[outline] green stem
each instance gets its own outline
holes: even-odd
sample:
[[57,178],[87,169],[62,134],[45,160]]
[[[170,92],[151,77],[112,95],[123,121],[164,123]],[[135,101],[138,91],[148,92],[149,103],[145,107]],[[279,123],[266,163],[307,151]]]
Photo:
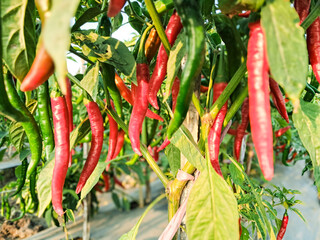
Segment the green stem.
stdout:
[[154,4],[157,11],[159,15],[160,15],[169,10],[173,8],[174,6],[173,1],[171,0],[159,0],[154,3]]
[[[143,156],[146,160],[152,169],[156,174],[159,178],[162,183],[163,183],[164,187],[166,187],[169,181],[168,179],[162,171],[148,151],[146,146],[143,143],[140,148],[141,152]],[[128,133],[128,127],[117,114],[113,109],[109,107],[109,108],[106,109],[107,113],[111,115],[112,117],[125,132],[127,135]]]
[[204,112],[204,110],[201,105],[199,100],[196,96],[194,92],[192,95],[192,101],[196,109],[200,116],[201,117],[203,116]]
[[70,47],[69,51],[75,55],[79,57],[92,65],[96,64],[95,63],[91,61],[88,57],[83,54],[78,52],[71,46]]
[[228,112],[224,120],[223,126],[226,127],[228,123],[233,117],[236,113],[243,103],[245,99],[248,95],[248,86],[246,86],[240,93],[237,98],[232,105],[228,111]]
[[148,11],[150,15],[156,29],[162,43],[168,55],[169,55],[171,47],[166,35],[160,19],[158,13],[152,0],[145,0],[145,3]]
[[217,60],[217,55],[215,52],[214,56],[211,70],[210,75],[209,81],[208,92],[206,102],[206,109],[209,109],[210,105],[212,101],[212,99],[211,100],[210,102],[210,98],[211,98],[213,98],[209,96],[211,95],[210,93],[213,86],[213,82],[214,74],[216,66]]
[[137,14],[132,6],[131,1],[128,1],[130,9],[135,17],[136,19],[145,24],[147,22],[143,19]]
[[310,25],[314,22],[317,17],[319,17],[320,13],[320,1],[317,1],[316,5],[314,7],[305,20],[301,23],[301,27],[305,30],[307,30]]

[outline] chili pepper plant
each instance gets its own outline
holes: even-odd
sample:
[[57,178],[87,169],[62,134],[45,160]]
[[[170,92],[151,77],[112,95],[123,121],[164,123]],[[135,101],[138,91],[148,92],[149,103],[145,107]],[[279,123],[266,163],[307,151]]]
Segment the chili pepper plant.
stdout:
[[[168,205],[168,223],[174,230],[162,232],[161,239],[181,238],[185,234],[191,239],[282,239],[290,222],[288,216],[296,213],[304,220],[303,215],[295,205],[301,203],[296,195],[300,193],[272,180],[280,164],[290,168],[301,160],[306,164],[302,173],[312,172],[315,188],[320,192],[320,157],[319,153],[320,103],[319,93],[320,45],[320,0],[257,0],[201,0],[129,0],[75,0],[69,1],[53,0],[0,0],[0,160],[9,154],[7,149],[11,149],[9,158],[18,158],[22,163],[15,168],[15,180],[2,184],[4,177],[0,176],[1,215],[14,221],[30,213],[45,218],[47,223],[65,227],[67,222],[73,221],[86,197],[91,196],[94,212],[98,210],[100,193],[109,192],[118,209],[129,210],[136,202],[122,189],[128,187],[123,180],[129,178],[134,182],[131,187],[145,185],[150,188],[150,175],[156,175],[163,187]],[[129,25],[135,32],[124,41],[116,39],[113,33],[124,29],[123,25]],[[67,59],[79,64],[78,74],[71,74],[67,67]],[[151,201],[150,193],[140,196],[140,206]],[[183,225],[176,217],[177,212],[185,217]],[[161,195],[151,206],[165,197]],[[173,218],[179,224],[171,224]],[[140,228],[140,220],[134,228]],[[81,59],[81,64],[74,59]]]

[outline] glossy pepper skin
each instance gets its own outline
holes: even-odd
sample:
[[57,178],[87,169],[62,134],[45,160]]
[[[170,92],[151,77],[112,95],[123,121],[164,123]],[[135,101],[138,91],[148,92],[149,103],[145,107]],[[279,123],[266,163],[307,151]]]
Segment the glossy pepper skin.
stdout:
[[31,155],[31,160],[28,166],[27,174],[27,178],[31,177],[30,176],[36,168],[41,158],[42,148],[42,142],[39,128],[33,116],[21,100],[15,88],[11,79],[7,74],[5,78],[5,85],[7,94],[11,105],[22,114],[27,121],[20,122],[27,136],[30,145]]
[[[133,106],[134,104],[134,97],[133,90],[134,90],[136,86],[133,84],[132,85],[132,89],[130,90],[118,74],[116,74],[115,77],[115,83],[119,91],[121,96],[130,104]],[[161,121],[163,121],[163,119],[157,114],[153,112],[149,109],[147,109],[146,117],[147,115],[147,117]]]
[[178,77],[176,77],[173,83],[171,91],[172,91],[172,111],[174,112],[176,107],[177,99],[179,93],[180,87],[180,81]]
[[310,26],[307,30],[307,47],[308,49],[310,62],[314,73],[317,80],[320,84],[320,17],[317,17],[316,19]]
[[51,108],[50,104],[49,93],[48,82],[45,82],[45,83],[39,86],[37,92],[38,105],[37,108],[39,116],[39,123],[42,135],[46,156],[48,159],[49,154],[53,151],[54,147],[54,137],[52,127],[50,114]]
[[80,176],[78,184],[76,190],[77,195],[82,189],[98,163],[100,157],[103,144],[103,132],[104,134],[103,119],[98,105],[94,102],[91,101],[86,104],[87,109],[92,132],[91,147],[85,164]]
[[[167,68],[168,56],[163,45],[164,44],[161,44],[157,58],[156,65],[150,80],[149,87],[148,101],[154,108],[159,109],[158,103],[157,100],[157,93],[159,90],[163,81],[165,78],[167,72]],[[180,18],[176,12],[174,12],[171,17],[168,23],[166,30],[166,34],[169,42],[171,46],[173,45],[176,39],[182,28],[182,24],[181,23]]]
[[54,70],[54,65],[53,61],[51,57],[46,50],[43,43],[40,43],[40,46],[33,63],[28,73],[22,82],[20,88],[21,91],[30,91],[35,89],[48,80],[49,77],[53,74]]
[[155,28],[152,28],[146,41],[145,46],[145,54],[148,62],[150,63],[150,62],[156,54],[159,48],[161,41],[159,37]]
[[192,99],[192,94],[194,89],[195,81],[201,70],[204,58],[205,38],[204,34],[204,30],[202,18],[199,7],[198,2],[193,0],[174,0],[174,4],[181,19],[182,24],[185,29],[186,35],[186,39],[187,59],[184,70],[180,79],[180,90],[177,98],[177,102],[176,107],[173,118],[170,122],[167,132],[168,139],[170,139],[172,136],[182,124],[185,118],[188,111],[188,108]]
[[[66,80],[66,87],[67,85],[66,91],[67,89],[65,97],[68,111],[68,114],[69,130],[70,135],[71,133],[72,132],[74,127],[73,122],[73,114],[72,97],[72,90],[70,81],[67,77]],[[69,160],[69,167],[71,166],[72,162],[72,156],[73,148],[70,153]]]
[[56,213],[61,217],[64,213],[62,205],[63,188],[68,168],[70,151],[69,132],[68,111],[65,98],[60,96],[51,98],[52,112],[54,128],[55,150],[55,162],[54,166],[51,186],[52,202],[53,207]]
[[253,141],[257,154],[260,167],[266,180],[271,180],[274,172],[273,161],[273,141],[271,119],[269,95],[269,88],[268,90],[269,83],[268,79],[269,79],[268,73],[269,69],[267,59],[265,41],[265,37],[260,22],[249,23],[250,32],[248,46],[247,66],[248,72],[248,82],[249,104],[249,115]]
[[[111,115],[107,114],[107,115],[109,122],[110,131],[109,136],[109,142],[107,158],[106,157],[106,162],[110,161],[113,157],[117,145],[118,131],[118,126],[117,122],[113,119]],[[114,106],[112,102],[111,103],[111,104],[114,109]],[[109,169],[109,165],[107,165],[107,170]]]
[[286,126],[286,127],[280,129],[275,132],[275,137],[279,137],[286,133],[291,127],[290,126]]
[[287,226],[288,224],[288,220],[289,220],[287,212],[285,212],[283,216],[282,222],[279,232],[277,236],[277,240],[282,240],[286,231]]
[[126,1],[124,0],[110,0],[109,3],[107,14],[108,17],[113,17],[115,16],[120,12]]
[[305,20],[309,13],[309,11],[311,0],[295,0],[294,2],[294,6],[299,16],[300,20],[300,25]]
[[116,158],[119,154],[121,150],[122,149],[124,144],[124,140],[125,132],[121,129],[122,130],[118,131],[118,134],[116,147],[114,153],[112,157],[112,159]]
[[137,63],[136,72],[138,85],[135,92],[134,104],[129,123],[129,137],[131,141],[132,148],[134,152],[141,156],[142,154],[140,150],[140,133],[142,129],[142,125],[148,108],[148,94],[149,72],[149,66],[145,63]]
[[242,142],[244,135],[245,137],[245,132],[247,128],[249,121],[249,102],[248,98],[246,98],[242,106],[241,113],[241,123],[238,127],[236,131],[236,134],[234,142],[234,154],[237,161],[239,161],[241,149]]
[[[222,174],[219,163],[219,156],[220,140],[222,128],[225,116],[227,112],[227,108],[228,104],[227,101],[220,110],[215,119],[213,125],[210,130],[209,133],[208,138],[208,142],[210,161],[212,165],[212,166],[218,174],[222,177]],[[215,83],[213,86],[213,101],[215,102],[221,94],[227,85],[227,83],[225,82],[221,82],[219,83]]]
[[285,119],[288,124],[289,122],[289,118],[287,112],[284,98],[277,82],[271,78],[269,78],[269,82],[270,92],[272,99],[277,109],[281,116]]

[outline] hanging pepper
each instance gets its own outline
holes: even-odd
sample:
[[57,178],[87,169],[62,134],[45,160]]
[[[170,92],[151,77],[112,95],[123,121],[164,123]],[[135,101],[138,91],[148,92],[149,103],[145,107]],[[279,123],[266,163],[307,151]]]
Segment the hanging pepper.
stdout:
[[[110,130],[109,135],[109,145],[107,157],[105,161],[105,162],[109,162],[112,159],[116,149],[117,144],[118,132],[118,125],[111,115],[107,114],[107,118],[108,116]],[[106,171],[108,171],[110,166],[109,163],[106,168]],[[114,107],[113,102],[111,100],[111,105],[113,109]]]
[[54,139],[51,122],[50,114],[51,108],[49,100],[49,91],[48,82],[43,83],[45,84],[40,85],[37,91],[38,106],[37,107],[39,118],[39,122],[43,140],[47,161],[49,158],[49,154],[53,151],[54,147]]
[[176,77],[173,83],[172,88],[172,111],[174,112],[176,107],[177,99],[179,93],[180,87],[180,81],[178,77]]
[[65,98],[61,96],[55,96],[51,98],[52,112],[53,121],[54,127],[55,151],[55,162],[54,166],[51,186],[52,204],[55,211],[61,217],[64,213],[62,206],[63,188],[68,168],[70,151],[69,132],[68,111],[66,103]]
[[[225,116],[227,112],[228,102],[226,102],[222,107],[217,115],[211,128],[209,132],[208,139],[208,145],[210,160],[213,167],[218,174],[222,177],[222,174],[219,163],[219,153],[221,133],[224,120]],[[217,72],[216,78],[213,87],[213,103],[216,101],[226,87],[228,78],[226,74],[226,68],[224,52],[224,48],[222,48],[220,55]]]
[[32,173],[36,168],[40,160],[42,151],[42,143],[39,129],[37,124],[33,116],[21,100],[15,88],[11,79],[11,75],[7,74],[5,80],[5,85],[7,94],[11,105],[19,111],[24,117],[27,121],[20,122],[27,136],[29,142],[31,153],[31,160],[28,166],[27,175],[28,179]]
[[127,0],[110,0],[109,3],[107,14],[108,17],[114,17],[120,12],[126,1]]
[[282,240],[286,231],[286,230],[288,223],[289,218],[288,217],[287,210],[286,210],[283,216],[282,222],[279,232],[277,236],[277,240]]
[[267,59],[265,41],[265,37],[260,22],[249,23],[250,35],[249,34],[248,50],[247,64],[248,74],[248,82],[249,104],[249,115],[253,141],[257,154],[259,163],[263,174],[266,180],[271,180],[273,176],[273,143],[271,119],[268,83],[269,78],[268,73],[269,69]]
[[159,37],[155,28],[152,28],[148,37],[145,44],[145,54],[148,62],[150,63],[150,62],[156,54],[159,48],[161,41]]
[[286,126],[286,127],[280,129],[275,132],[275,137],[279,137],[286,133],[291,127],[290,126]]
[[[117,87],[120,92],[120,94],[129,104],[134,105],[134,94],[132,93],[133,89],[132,90],[129,89],[124,82],[117,73],[115,76],[115,83]],[[153,112],[149,109],[147,109],[146,117],[147,115],[147,117],[161,121],[163,121],[163,119],[157,114]],[[132,86],[134,89],[135,85],[133,83]]]
[[76,190],[77,195],[82,189],[98,163],[100,156],[103,144],[103,132],[104,134],[103,119],[100,110],[98,106],[95,102],[91,101],[89,101],[89,102],[85,104],[87,109],[92,133],[91,147],[85,164],[80,176],[78,184]]
[[294,6],[299,16],[300,20],[300,25],[305,20],[309,13],[309,11],[311,0],[295,0],[294,2]]
[[248,98],[246,98],[242,106],[241,113],[241,123],[238,127],[236,131],[236,134],[234,142],[234,154],[237,161],[239,161],[241,149],[242,142],[244,135],[245,137],[245,132],[247,128],[249,121],[249,102]]
[[188,108],[192,99],[192,95],[194,88],[195,82],[201,70],[204,58],[205,39],[203,23],[198,2],[193,0],[187,0],[183,1],[179,0],[174,0],[174,4],[181,19],[182,24],[185,29],[186,37],[186,41],[187,59],[184,70],[180,79],[180,90],[177,98],[177,102],[176,107],[173,118],[170,122],[167,132],[168,139],[170,139],[172,136],[180,126],[184,120],[188,111]]
[[[16,191],[10,196],[12,197],[20,193],[25,183],[27,170],[28,166],[28,162],[26,157],[22,162],[19,168],[20,172],[19,177],[18,175],[17,183],[18,185]],[[17,170],[18,169],[14,170],[17,171]]]
[[144,47],[146,35],[150,28],[149,26],[144,32],[141,39],[136,68],[137,83],[138,85],[135,91],[134,104],[129,123],[129,137],[131,142],[132,148],[134,152],[141,156],[142,154],[140,150],[140,133],[142,129],[142,125],[148,108],[148,100],[149,78],[149,67],[147,63],[147,60],[144,54]]
[[320,49],[320,17],[317,17],[316,19],[310,26],[307,30],[307,47],[308,49],[310,62],[314,73],[317,80],[320,84],[320,53],[319,55]]
[[[67,87],[66,96],[65,96],[68,112],[69,131],[70,133],[72,132],[74,127],[73,122],[73,114],[72,97],[72,90],[70,81],[67,77],[66,79]],[[69,160],[69,167],[71,166],[72,162],[72,153],[73,151],[71,149]]]
[[121,129],[122,130],[118,131],[118,134],[116,147],[114,153],[112,157],[112,159],[116,158],[119,154],[121,150],[122,149],[124,144],[124,140],[125,132]]
[[278,84],[274,79],[270,78],[269,77],[269,82],[270,92],[272,99],[278,111],[283,118],[289,123],[289,118],[287,112],[284,98]]
[[[164,47],[163,44],[161,44],[157,58],[156,65],[150,80],[149,86],[149,90],[148,99],[150,104],[157,109],[159,109],[158,103],[157,100],[157,93],[159,90],[163,81],[165,78],[167,72],[167,68],[168,56]],[[180,18],[176,12],[174,10],[174,12],[170,18],[168,25],[166,29],[166,34],[169,42],[171,46],[173,45],[176,39],[182,28],[182,24],[181,23]]]

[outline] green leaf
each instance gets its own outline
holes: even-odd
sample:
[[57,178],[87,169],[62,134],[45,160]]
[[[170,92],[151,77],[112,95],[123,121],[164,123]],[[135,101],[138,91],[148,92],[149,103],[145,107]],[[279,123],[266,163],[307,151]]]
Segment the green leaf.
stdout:
[[238,12],[242,10],[252,10],[256,11],[262,6],[265,1],[266,0],[220,0],[219,3],[219,7],[222,12],[222,13],[226,14],[227,13],[231,13]]
[[101,9],[97,7],[92,7],[94,8],[89,8],[77,19],[75,23],[72,27],[71,32],[73,32],[77,30],[84,24],[88,22],[93,18],[97,16],[102,13]]
[[72,210],[71,209],[67,209],[66,212],[66,214],[68,218],[69,219],[73,222],[75,222],[75,216]]
[[146,209],[142,215],[139,219],[135,226],[127,233],[121,236],[119,240],[135,240],[140,226],[144,218],[149,211],[161,200],[167,195],[163,194],[162,194],[153,201]]
[[122,14],[117,14],[115,17],[111,18],[112,28],[112,33],[119,29],[122,26],[123,18]]
[[[245,182],[245,179],[242,173],[242,172],[239,171],[234,164],[230,164],[229,167],[231,178],[235,184],[239,185],[239,186],[243,187],[243,183]],[[239,167],[243,168],[243,166],[241,164],[237,163]]]
[[37,182],[37,186],[39,203],[39,208],[38,217],[41,217],[44,212],[51,201],[51,182],[53,173],[54,163],[54,151],[53,151],[50,157],[51,160],[47,162],[40,172]]
[[250,235],[248,230],[246,230],[248,229],[242,226],[242,233],[240,239],[241,240],[246,240],[250,239]]
[[167,68],[167,77],[165,89],[164,99],[163,101],[167,100],[168,96],[169,97],[170,93],[174,80],[178,73],[180,69],[181,62],[186,53],[185,40],[186,36],[183,30],[178,36],[172,48],[171,49],[170,54],[168,60],[167,66],[171,66]]
[[306,224],[307,222],[306,220],[299,209],[295,208],[289,208],[296,213]]
[[174,144],[187,159],[191,164],[201,171],[205,168],[205,162],[206,162],[196,144],[190,135],[190,132],[187,132],[187,129],[182,130],[180,127],[175,133],[170,140],[172,144]]
[[35,56],[36,44],[35,21],[35,8],[34,1],[22,0],[1,0],[1,12],[2,20],[1,18],[2,30],[3,58],[10,72],[20,81],[22,81],[28,72],[31,66]]
[[90,122],[88,117],[87,117],[73,130],[70,136],[70,149],[74,148],[75,145],[89,133],[91,129],[90,126]]
[[96,101],[97,95],[98,86],[99,78],[99,62],[97,62],[93,68],[91,68],[89,72],[85,75],[80,83],[82,87],[86,90],[86,92],[90,94],[94,101]]
[[66,76],[67,71],[66,58],[66,54],[69,49],[71,40],[70,39],[70,20],[74,15],[76,11],[79,4],[80,0],[67,0],[69,1],[61,0],[51,0],[51,9],[50,14],[44,26],[43,33],[43,38],[45,46],[48,52],[54,61],[55,69],[57,73],[58,83],[63,82]]
[[107,163],[103,161],[99,161],[97,165],[92,173],[88,179],[86,183],[81,192],[81,198],[80,200],[84,199],[86,196],[92,189],[97,183],[98,182],[100,177],[102,173],[105,169],[108,164],[109,163]]
[[186,220],[187,230],[188,228],[187,234],[189,239],[201,239],[205,240],[218,239],[239,240],[239,228],[238,221],[239,219],[236,200],[230,188],[223,178],[217,174],[208,162],[208,168],[201,171],[200,175],[191,190],[187,205]]
[[172,171],[173,176],[176,176],[177,173],[180,168],[180,154],[181,154],[179,149],[172,144],[169,144],[165,149],[165,154],[169,162],[171,173]]
[[314,177],[316,186],[320,191],[320,141],[319,137],[320,125],[320,106],[316,104],[311,103],[301,100],[300,105],[297,110],[293,115],[294,124],[298,131],[299,136],[303,144],[307,150],[311,158],[314,172]]
[[91,32],[87,35],[79,33],[74,33],[73,35],[77,44],[81,46],[84,54],[89,57],[90,60],[94,61],[98,60],[112,65],[125,75],[129,77],[135,84],[136,82],[136,63],[134,58],[132,54],[129,50],[124,43],[116,39],[109,37],[100,36],[95,33]]
[[308,70],[308,56],[305,37],[304,36],[304,30],[299,25],[299,18],[297,12],[291,7],[290,2],[281,0],[276,0],[272,1],[268,1],[268,4],[262,8],[261,16],[263,29],[265,30],[267,50],[270,69],[273,78],[284,88],[286,92],[295,103],[298,98],[305,87]]
[[24,139],[26,135],[26,134],[20,122],[12,122],[9,127],[9,135],[10,141],[14,146],[18,152],[20,152],[23,144]]

